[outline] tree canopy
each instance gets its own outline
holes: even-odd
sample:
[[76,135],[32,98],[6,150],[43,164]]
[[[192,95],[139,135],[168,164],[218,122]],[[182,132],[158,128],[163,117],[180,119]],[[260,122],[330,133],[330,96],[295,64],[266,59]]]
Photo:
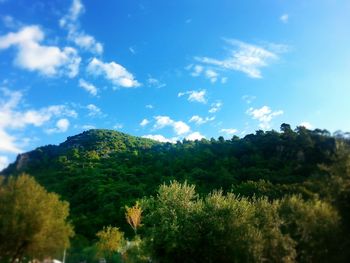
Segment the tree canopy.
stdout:
[[69,247],[69,238],[73,236],[73,230],[72,226],[67,220],[69,213],[69,207],[67,202],[60,200],[58,195],[53,193],[49,193],[30,176],[24,174],[17,177],[2,178],[0,185],[0,261],[21,259],[25,258],[30,259],[42,259],[48,256],[57,256],[61,257],[64,249]]

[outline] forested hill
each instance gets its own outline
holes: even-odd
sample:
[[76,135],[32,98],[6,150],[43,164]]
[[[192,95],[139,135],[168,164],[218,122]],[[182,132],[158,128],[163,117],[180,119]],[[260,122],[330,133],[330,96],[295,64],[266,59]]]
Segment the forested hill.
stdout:
[[[110,225],[118,225],[126,230],[124,216],[124,206],[131,204],[137,199],[154,194],[160,184],[171,180],[184,181],[195,184],[200,194],[205,194],[215,189],[231,190],[242,195],[266,195],[271,198],[277,198],[289,193],[299,193],[305,196],[314,195],[309,182],[325,176],[326,172],[320,165],[329,166],[334,161],[338,140],[327,131],[316,129],[312,131],[300,126],[293,131],[288,124],[281,124],[281,132],[271,131],[258,131],[243,138],[234,137],[228,141],[223,138],[197,141],[184,141],[173,144],[161,143],[148,139],[136,137],[110,130],[90,130],[69,138],[58,146],[50,145],[38,148],[30,152],[19,155],[16,161],[1,173],[7,176],[24,172],[33,176],[50,191],[57,192],[70,203],[72,221],[78,234],[91,240],[102,226]],[[341,139],[347,145],[349,141]]]

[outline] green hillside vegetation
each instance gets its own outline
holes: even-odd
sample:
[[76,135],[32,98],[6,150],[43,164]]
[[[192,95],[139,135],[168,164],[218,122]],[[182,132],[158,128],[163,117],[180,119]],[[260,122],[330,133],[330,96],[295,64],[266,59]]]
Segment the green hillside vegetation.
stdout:
[[[18,175],[24,172],[32,176],[49,191],[55,192],[70,203],[70,218],[76,234],[67,256],[68,263],[85,259],[96,260],[97,255],[103,255],[110,260],[129,262],[147,262],[150,258],[155,262],[348,262],[350,257],[348,249],[350,237],[350,146],[346,134],[338,133],[332,136],[327,130],[309,130],[299,126],[293,131],[288,124],[281,124],[281,131],[258,131],[243,138],[234,137],[228,141],[223,138],[197,141],[184,141],[173,144],[156,142],[149,139],[134,137],[119,132],[106,130],[91,130],[69,138],[58,146],[48,145],[18,156],[17,160],[2,172],[5,176]],[[141,223],[136,228],[132,220],[124,215],[138,200],[142,214]],[[114,241],[110,247],[107,240],[118,240],[118,247]],[[112,247],[111,251],[98,249]]]

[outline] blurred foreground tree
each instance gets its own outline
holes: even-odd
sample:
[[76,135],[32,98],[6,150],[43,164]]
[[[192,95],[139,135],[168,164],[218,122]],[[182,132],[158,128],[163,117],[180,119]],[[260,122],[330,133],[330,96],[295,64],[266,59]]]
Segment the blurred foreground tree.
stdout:
[[58,195],[54,193],[49,193],[30,176],[24,174],[17,177],[9,177],[8,179],[0,178],[0,262],[10,261],[14,263],[17,259],[20,263],[22,259],[42,259],[46,257],[51,257],[60,256],[64,249],[69,246],[69,238],[73,236],[73,230],[71,225],[66,221],[69,213],[69,203],[60,200]]
[[155,262],[185,262],[189,263],[202,262],[258,262],[283,263],[305,262],[336,262],[337,253],[336,240],[339,235],[340,225],[338,213],[329,203],[315,199],[305,201],[299,196],[294,195],[271,201],[264,197],[256,197],[246,198],[237,196],[232,193],[224,195],[222,191],[215,191],[205,197],[201,197],[197,194],[193,185],[183,184],[174,181],[169,185],[161,185],[156,197],[144,198],[141,204],[144,211],[144,220],[145,245]]
[[113,255],[114,254],[121,251],[124,247],[125,240],[124,239],[124,233],[120,232],[119,228],[115,227],[107,226],[109,227],[105,227],[100,231],[96,234],[99,239],[97,243],[97,251],[98,256],[108,258],[106,259],[111,259]]

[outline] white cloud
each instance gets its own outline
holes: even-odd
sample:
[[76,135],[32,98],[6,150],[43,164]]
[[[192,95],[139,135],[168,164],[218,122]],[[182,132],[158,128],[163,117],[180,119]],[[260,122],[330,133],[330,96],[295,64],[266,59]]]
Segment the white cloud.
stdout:
[[226,39],[226,43],[230,46],[229,48],[229,53],[227,57],[223,59],[219,59],[207,57],[195,57],[195,60],[205,65],[216,67],[221,70],[239,71],[244,73],[253,78],[262,78],[261,68],[268,66],[270,62],[279,58],[277,54],[263,47],[251,44],[246,43],[238,40]]
[[173,143],[177,143],[175,142],[179,139],[177,137],[171,138],[169,139],[165,137],[162,135],[157,134],[155,135],[145,135],[141,137],[146,138],[161,142],[165,143],[168,142]]
[[117,123],[113,126],[113,130],[114,129],[118,130],[123,128],[123,124],[119,123]]
[[140,122],[140,126],[144,127],[149,124],[149,120],[148,119],[144,119]]
[[228,136],[234,136],[232,135],[238,132],[238,131],[237,129],[231,128],[225,128],[227,129],[222,129],[221,128],[220,133],[223,133],[227,135]]
[[250,108],[247,110],[247,114],[251,116],[254,120],[255,119],[259,121],[259,127],[262,129],[269,129],[270,127],[270,123],[274,117],[276,117],[283,114],[283,110],[273,111],[267,106],[264,106],[258,109]]
[[23,150],[19,148],[21,146],[18,146],[17,138],[14,137],[9,134],[4,130],[1,127],[0,129],[0,152],[17,153],[19,153],[23,151]]
[[5,26],[5,27],[13,29],[19,28],[20,27],[24,25],[18,21],[11,16],[9,15],[4,15],[6,16],[2,16],[1,19],[2,21]]
[[148,109],[153,109],[155,107],[153,105],[149,104],[148,103],[145,107]]
[[61,119],[57,121],[56,126],[59,132],[64,132],[68,130],[70,123],[68,119]]
[[12,91],[2,88],[0,92],[2,92],[2,96],[0,96],[0,152],[11,153],[19,153],[23,151],[22,147],[26,144],[27,139],[16,135],[16,131],[21,131],[28,126],[40,127],[47,123],[54,118],[63,116],[72,117],[76,117],[77,113],[64,105],[54,105],[36,110],[32,109],[24,110],[19,109],[22,104],[22,93],[18,91]]
[[[202,75],[206,77],[205,78],[209,79],[212,83],[214,83],[218,80],[219,76],[219,73],[213,69],[211,68],[207,68],[207,70],[204,66],[196,64],[195,65],[191,64],[187,66],[186,69],[187,70],[191,71],[191,76],[196,77],[198,77]],[[223,79],[223,83],[226,82],[227,78],[221,78]]]
[[190,65],[188,69],[192,69],[193,70],[191,74],[194,77],[200,76],[204,69],[204,67],[200,65],[193,65],[195,66]]
[[89,83],[83,79],[80,79],[79,82],[79,86],[81,87],[91,94],[91,95],[96,96],[98,91],[96,87],[93,84]]
[[60,74],[65,74],[72,78],[78,74],[81,60],[74,48],[70,47],[61,48],[54,46],[48,46],[39,44],[44,40],[44,33],[38,26],[35,25],[31,26],[22,27],[18,32],[14,33],[12,32],[0,37],[0,49],[7,49],[13,46],[17,48],[18,51],[15,58],[14,63],[21,68],[31,71],[38,71],[42,74],[48,76],[54,76]]
[[174,131],[177,135],[180,135],[188,133],[190,131],[190,127],[185,123],[181,121],[177,121],[173,123],[173,127]]
[[102,113],[100,108],[93,104],[88,104],[86,107],[88,110],[89,111],[88,116],[93,117],[99,115],[103,114]]
[[195,115],[191,117],[189,121],[189,122],[193,122],[197,125],[201,125],[206,123],[210,121],[212,121],[216,118],[214,117],[209,117],[203,118],[197,115]]
[[23,128],[28,125],[40,126],[55,116],[62,116],[77,117],[77,113],[73,110],[64,105],[54,105],[38,110],[31,110],[22,111],[16,110],[20,103],[22,99],[22,93],[18,91],[12,91],[5,89],[1,90],[4,95],[4,97],[8,97],[8,100],[0,100],[0,128],[5,127],[14,129]]
[[188,101],[194,102],[205,103],[207,102],[206,95],[206,90],[201,90],[197,91],[190,91],[182,92],[178,93],[178,97],[181,97],[185,95],[188,95]]
[[194,132],[192,133],[187,136],[186,135],[186,139],[191,141],[200,140],[206,137],[204,136],[198,132]]
[[175,121],[170,118],[171,117],[165,116],[156,116],[155,118],[156,122],[154,126],[152,127],[155,129],[161,129],[165,127],[172,127],[174,132],[177,134],[175,135],[182,135],[187,133],[190,131],[190,127],[185,123],[181,121]]
[[156,121],[156,124],[154,126],[155,129],[161,129],[167,126],[171,126],[174,122],[170,117],[166,116],[157,116],[155,117]]
[[303,122],[298,125],[301,126],[302,126],[306,128],[307,129],[311,130],[313,127],[313,125],[308,122],[304,122],[306,121]]
[[90,62],[87,68],[88,72],[93,75],[100,76],[102,75],[104,77],[115,85],[117,85],[126,88],[131,88],[140,86],[139,82],[135,79],[133,75],[129,72],[122,66],[121,65],[114,62],[106,63],[105,63],[100,60],[96,58],[93,58]]
[[80,26],[78,20],[81,14],[84,13],[85,9],[81,1],[79,0],[73,0],[70,8],[67,14],[62,18],[61,18],[59,22],[60,26],[68,31],[68,39],[73,42],[78,46],[83,49],[96,54],[103,54],[103,45],[99,42],[92,36],[80,30]]
[[67,25],[69,22],[73,21],[77,21],[79,17],[85,10],[84,6],[83,5],[80,0],[73,0],[69,10],[67,14],[60,20],[60,25],[63,26]]
[[1,171],[8,166],[10,162],[7,156],[0,156],[0,171]]
[[219,74],[215,71],[211,69],[207,69],[205,72],[205,76],[213,83],[215,83],[217,81]]
[[208,112],[211,113],[215,113],[221,110],[223,103],[221,101],[217,101],[217,102],[211,104],[211,107]]
[[49,134],[54,133],[62,133],[67,131],[70,125],[70,123],[68,119],[64,118],[63,119],[59,119],[56,123],[56,127],[54,128],[48,129],[45,131]]
[[70,38],[72,38],[75,44],[80,47],[93,53],[100,54],[104,53],[103,52],[103,45],[95,40],[95,38],[82,32],[78,33],[76,33],[70,36]]
[[289,15],[288,14],[284,14],[280,16],[280,20],[284,23],[288,23],[289,17]]
[[151,77],[150,76],[147,80],[148,85],[152,87],[159,88],[161,88],[166,86],[166,84],[161,82],[161,81],[155,78]]
[[247,95],[243,95],[245,96],[242,96],[242,100],[244,100],[247,104],[251,104],[256,98],[256,96]]

